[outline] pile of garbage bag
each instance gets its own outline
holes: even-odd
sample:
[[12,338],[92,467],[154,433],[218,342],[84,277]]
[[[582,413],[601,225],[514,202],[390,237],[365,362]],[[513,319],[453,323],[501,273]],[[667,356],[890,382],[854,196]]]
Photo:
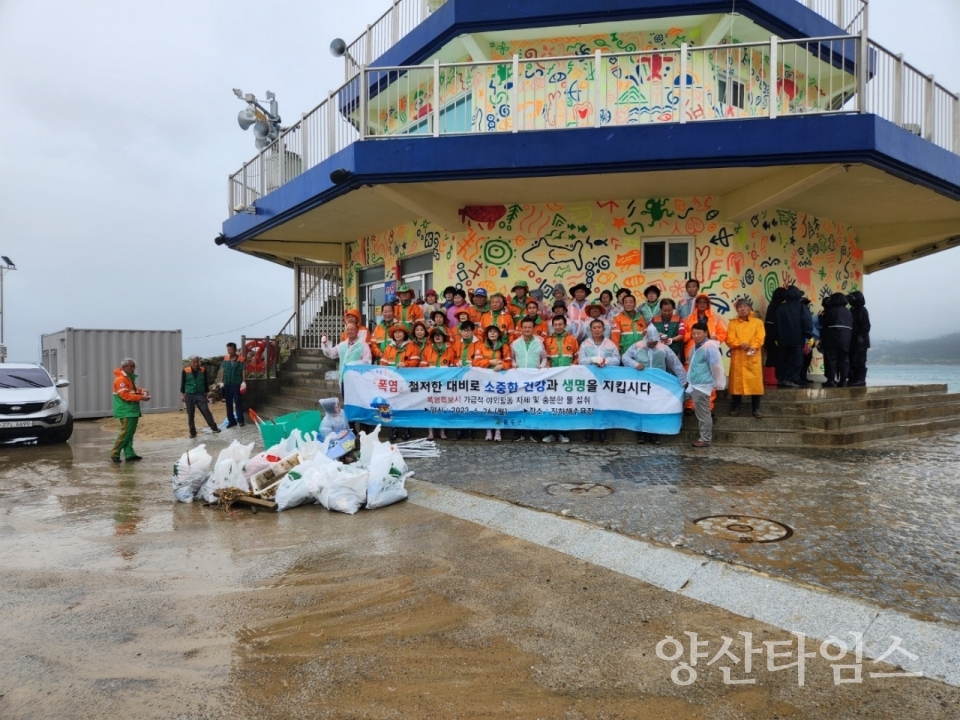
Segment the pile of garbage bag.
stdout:
[[344,439],[333,435],[326,441],[319,441],[315,433],[302,434],[298,429],[281,442],[256,455],[252,455],[254,444],[243,445],[235,441],[221,452],[215,463],[203,444],[183,454],[174,465],[172,480],[174,498],[181,502],[192,502],[196,499],[214,505],[223,492],[232,489],[241,494],[275,502],[279,511],[306,504],[319,504],[331,511],[353,514],[363,507],[374,510],[406,499],[405,481],[411,474],[398,446],[379,441],[380,426],[371,433],[360,433],[359,454],[355,463],[345,464],[328,456],[329,451]]

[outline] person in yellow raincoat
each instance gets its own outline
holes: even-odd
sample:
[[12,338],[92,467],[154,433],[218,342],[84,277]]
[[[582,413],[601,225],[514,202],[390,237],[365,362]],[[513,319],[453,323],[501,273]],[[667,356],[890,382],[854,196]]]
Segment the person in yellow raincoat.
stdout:
[[765,335],[764,322],[755,316],[748,300],[740,298],[735,304],[737,317],[730,322],[727,331],[726,343],[731,350],[728,388],[732,399],[730,416],[739,416],[743,396],[751,396],[753,417],[762,418],[760,407],[761,398],[764,393],[763,372],[761,349],[764,343]]

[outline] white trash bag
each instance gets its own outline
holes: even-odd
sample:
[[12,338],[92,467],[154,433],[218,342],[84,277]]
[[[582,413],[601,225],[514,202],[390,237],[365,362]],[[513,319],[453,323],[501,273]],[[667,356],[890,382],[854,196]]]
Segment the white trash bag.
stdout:
[[363,505],[366,500],[367,483],[369,478],[369,473],[365,471],[354,471],[347,468],[340,468],[338,474],[331,484],[323,488],[319,496],[320,503],[329,510],[354,515]]
[[250,486],[248,481],[244,474],[244,468],[250,457],[255,444],[242,445],[236,440],[221,452],[214,467],[212,476],[208,482],[204,482],[202,496],[205,501],[212,504],[218,500],[214,494],[216,490],[233,487],[249,492]]
[[174,465],[172,477],[172,485],[176,500],[189,503],[193,501],[204,481],[209,476],[212,458],[206,450],[205,445],[201,444],[185,452]]
[[390,474],[383,478],[374,478],[372,473],[368,481],[366,508],[370,510],[384,507],[404,500],[409,496],[405,486],[405,481],[409,473],[398,475]]

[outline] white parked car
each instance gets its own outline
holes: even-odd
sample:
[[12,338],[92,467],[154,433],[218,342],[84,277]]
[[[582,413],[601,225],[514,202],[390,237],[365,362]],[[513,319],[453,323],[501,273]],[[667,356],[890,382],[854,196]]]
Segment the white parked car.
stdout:
[[1,363],[0,368],[0,442],[31,437],[44,442],[67,442],[73,430],[73,417],[57,389],[69,385],[66,381],[55,382],[42,366],[33,364]]

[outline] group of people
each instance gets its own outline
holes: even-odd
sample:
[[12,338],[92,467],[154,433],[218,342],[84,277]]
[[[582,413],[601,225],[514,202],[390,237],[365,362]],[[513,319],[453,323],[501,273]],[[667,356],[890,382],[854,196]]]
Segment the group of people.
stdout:
[[[435,290],[426,291],[423,303],[414,302],[414,293],[406,284],[397,290],[397,303],[383,305],[381,318],[369,332],[356,309],[347,311],[341,342],[335,346],[324,336],[322,346],[326,356],[341,360],[341,375],[349,364],[374,364],[398,368],[477,367],[495,370],[559,367],[575,364],[629,367],[641,371],[653,367],[673,374],[688,391],[685,413],[697,415],[701,430],[695,447],[707,447],[712,441],[712,416],[717,390],[725,390],[727,379],[722,366],[722,343],[729,345],[731,358],[730,391],[733,398],[732,414],[739,414],[742,396],[751,395],[753,415],[760,419],[760,397],[763,393],[762,350],[764,343],[764,323],[754,316],[749,300],[737,301],[737,316],[728,327],[694,278],[688,279],[682,301],[662,297],[657,286],[646,287],[640,302],[628,288],[614,294],[604,289],[597,300],[590,302],[591,289],[582,283],[572,287],[569,297],[563,285],[555,286],[550,304],[530,291],[525,281],[516,282],[509,297],[479,288],[470,293],[460,288],[446,287],[441,303]],[[529,440],[570,442],[563,432],[542,437],[530,432]],[[638,441],[659,443],[658,437],[641,433]],[[487,431],[486,440],[501,441],[500,431]],[[515,441],[527,440],[527,433],[517,432]],[[598,431],[597,440],[606,442],[606,431]],[[471,435],[469,431],[458,431],[457,438]],[[595,433],[587,432],[589,442]]]
[[825,297],[818,314],[812,314],[812,303],[797,287],[789,287],[775,290],[765,317],[767,361],[766,366],[774,369],[778,387],[797,388],[813,384],[808,377],[813,358],[812,350],[815,346],[822,354],[826,381],[823,388],[866,386],[867,352],[870,346],[870,320],[862,292],[856,290],[848,295],[838,292]]
[[[114,463],[138,461],[142,459],[133,448],[133,439],[142,413],[141,404],[151,399],[150,393],[137,385],[136,361],[126,357],[114,371],[113,396],[113,416],[120,421],[120,430],[111,452],[111,459]],[[242,396],[246,390],[246,360],[238,351],[237,345],[232,342],[226,345],[227,352],[221,363],[216,382],[226,403],[227,427],[245,426]],[[189,438],[196,438],[195,412],[199,411],[213,433],[221,433],[209,409],[208,402],[209,383],[206,368],[202,365],[199,356],[193,356],[186,367],[182,369],[180,385],[181,401],[187,411]]]

